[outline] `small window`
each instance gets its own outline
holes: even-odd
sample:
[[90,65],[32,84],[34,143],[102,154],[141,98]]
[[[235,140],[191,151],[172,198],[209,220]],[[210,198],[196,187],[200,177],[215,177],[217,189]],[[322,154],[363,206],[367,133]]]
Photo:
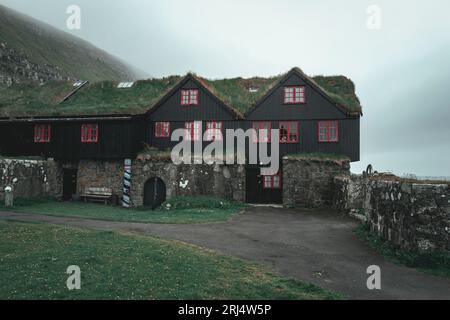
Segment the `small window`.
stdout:
[[288,87],[284,87],[284,103],[287,104],[302,104],[306,103],[306,90],[304,86],[290,86]]
[[206,141],[212,141],[219,140],[223,140],[222,127],[222,122],[207,122],[206,125]]
[[338,142],[339,138],[338,121],[320,121],[318,124],[318,141],[321,142]]
[[85,143],[98,142],[98,125],[96,124],[83,124],[81,127],[81,142]]
[[253,122],[253,129],[256,131],[254,136],[253,137],[253,142],[270,142],[271,136],[271,122],[264,121],[262,122]]
[[198,105],[199,97],[199,91],[195,89],[191,90],[181,90],[181,104],[182,106],[193,105]]
[[34,130],[34,142],[37,143],[46,143],[50,142],[51,138],[51,126],[47,124],[45,124],[35,125]]
[[170,122],[156,122],[155,125],[155,137],[170,137]]
[[279,122],[279,139],[280,143],[296,143],[299,141],[299,137],[298,122],[294,121],[285,121],[283,122]]
[[263,177],[263,189],[280,189],[281,187],[281,176],[279,175],[266,175],[264,176]]
[[186,122],[185,125],[185,139],[188,141],[199,141],[201,140],[202,132],[202,122],[200,121],[196,121],[192,122]]

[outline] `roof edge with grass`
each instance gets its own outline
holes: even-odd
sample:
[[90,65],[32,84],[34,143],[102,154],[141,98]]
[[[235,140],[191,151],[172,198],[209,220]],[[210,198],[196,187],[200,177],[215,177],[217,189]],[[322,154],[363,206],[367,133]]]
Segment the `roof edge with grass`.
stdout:
[[[105,81],[88,83],[78,90],[65,101],[61,100],[74,90],[73,83],[66,81],[50,81],[45,83],[29,82],[9,85],[0,85],[0,117],[7,118],[47,116],[47,117],[127,114],[131,115],[144,114],[153,108],[179,84],[185,77],[174,76],[136,81],[130,88],[118,88],[119,81]],[[213,80],[201,77],[191,73],[187,74],[192,76],[212,94],[221,100],[229,110],[235,113],[240,118],[251,109],[287,76],[293,72],[298,72],[309,84],[317,89],[338,107],[351,116],[360,116],[362,110],[358,97],[356,96],[354,83],[345,76],[318,76],[310,77],[306,75],[298,68],[293,68],[287,73],[270,77],[264,77],[217,79]]]

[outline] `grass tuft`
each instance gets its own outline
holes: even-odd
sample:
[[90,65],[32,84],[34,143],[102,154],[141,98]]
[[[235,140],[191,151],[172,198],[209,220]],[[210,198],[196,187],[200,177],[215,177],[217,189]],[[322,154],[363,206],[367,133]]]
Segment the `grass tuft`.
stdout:
[[419,271],[430,274],[450,278],[450,253],[441,251],[426,252],[422,252],[415,250],[408,250],[399,248],[388,242],[377,235],[371,232],[368,225],[365,224],[358,227],[355,232],[360,238],[366,242],[381,255],[394,263],[408,267],[417,269]]
[[58,216],[78,217],[82,218],[113,221],[123,221],[153,223],[166,223],[183,224],[196,223],[219,222],[227,221],[240,212],[244,205],[239,203],[212,197],[202,196],[191,197],[183,196],[172,198],[164,203],[160,208],[153,210],[144,207],[136,208],[125,208],[114,206],[94,203],[74,202],[61,202],[51,198],[25,199],[16,199],[13,208],[9,208],[8,210],[17,212]]

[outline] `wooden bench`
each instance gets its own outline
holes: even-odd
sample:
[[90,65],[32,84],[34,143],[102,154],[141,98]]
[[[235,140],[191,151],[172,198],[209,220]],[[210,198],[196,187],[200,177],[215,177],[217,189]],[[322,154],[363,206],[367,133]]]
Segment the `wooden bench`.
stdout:
[[85,188],[85,189],[84,193],[79,196],[84,199],[85,202],[89,201],[99,202],[103,202],[106,204],[111,201],[113,195],[112,188],[90,187]]

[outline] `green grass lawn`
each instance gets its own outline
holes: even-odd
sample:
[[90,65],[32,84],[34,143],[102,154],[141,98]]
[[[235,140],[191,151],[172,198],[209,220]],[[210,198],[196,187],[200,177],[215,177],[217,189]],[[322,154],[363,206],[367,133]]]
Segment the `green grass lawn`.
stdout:
[[394,263],[412,268],[424,273],[450,278],[450,253],[446,252],[417,252],[419,251],[401,249],[394,246],[377,235],[372,233],[367,225],[362,225],[355,230],[355,232],[358,236],[369,244],[374,249],[389,260]]
[[[316,286],[281,277],[271,272],[263,266],[173,241],[160,240],[155,238],[110,232],[92,231],[38,224],[0,221],[0,299],[332,299],[340,297]],[[66,272],[68,265],[78,265],[81,270],[81,289],[69,291],[66,286],[68,276]]]
[[60,216],[80,217],[83,218],[118,221],[126,221],[156,223],[196,223],[217,222],[226,221],[241,211],[244,205],[216,198],[198,196],[200,197],[175,197],[166,202],[161,208],[154,210],[139,208],[128,209],[116,206],[112,206],[101,204],[78,202],[61,202],[47,199],[35,200],[17,200],[14,208],[7,210],[19,212]]

